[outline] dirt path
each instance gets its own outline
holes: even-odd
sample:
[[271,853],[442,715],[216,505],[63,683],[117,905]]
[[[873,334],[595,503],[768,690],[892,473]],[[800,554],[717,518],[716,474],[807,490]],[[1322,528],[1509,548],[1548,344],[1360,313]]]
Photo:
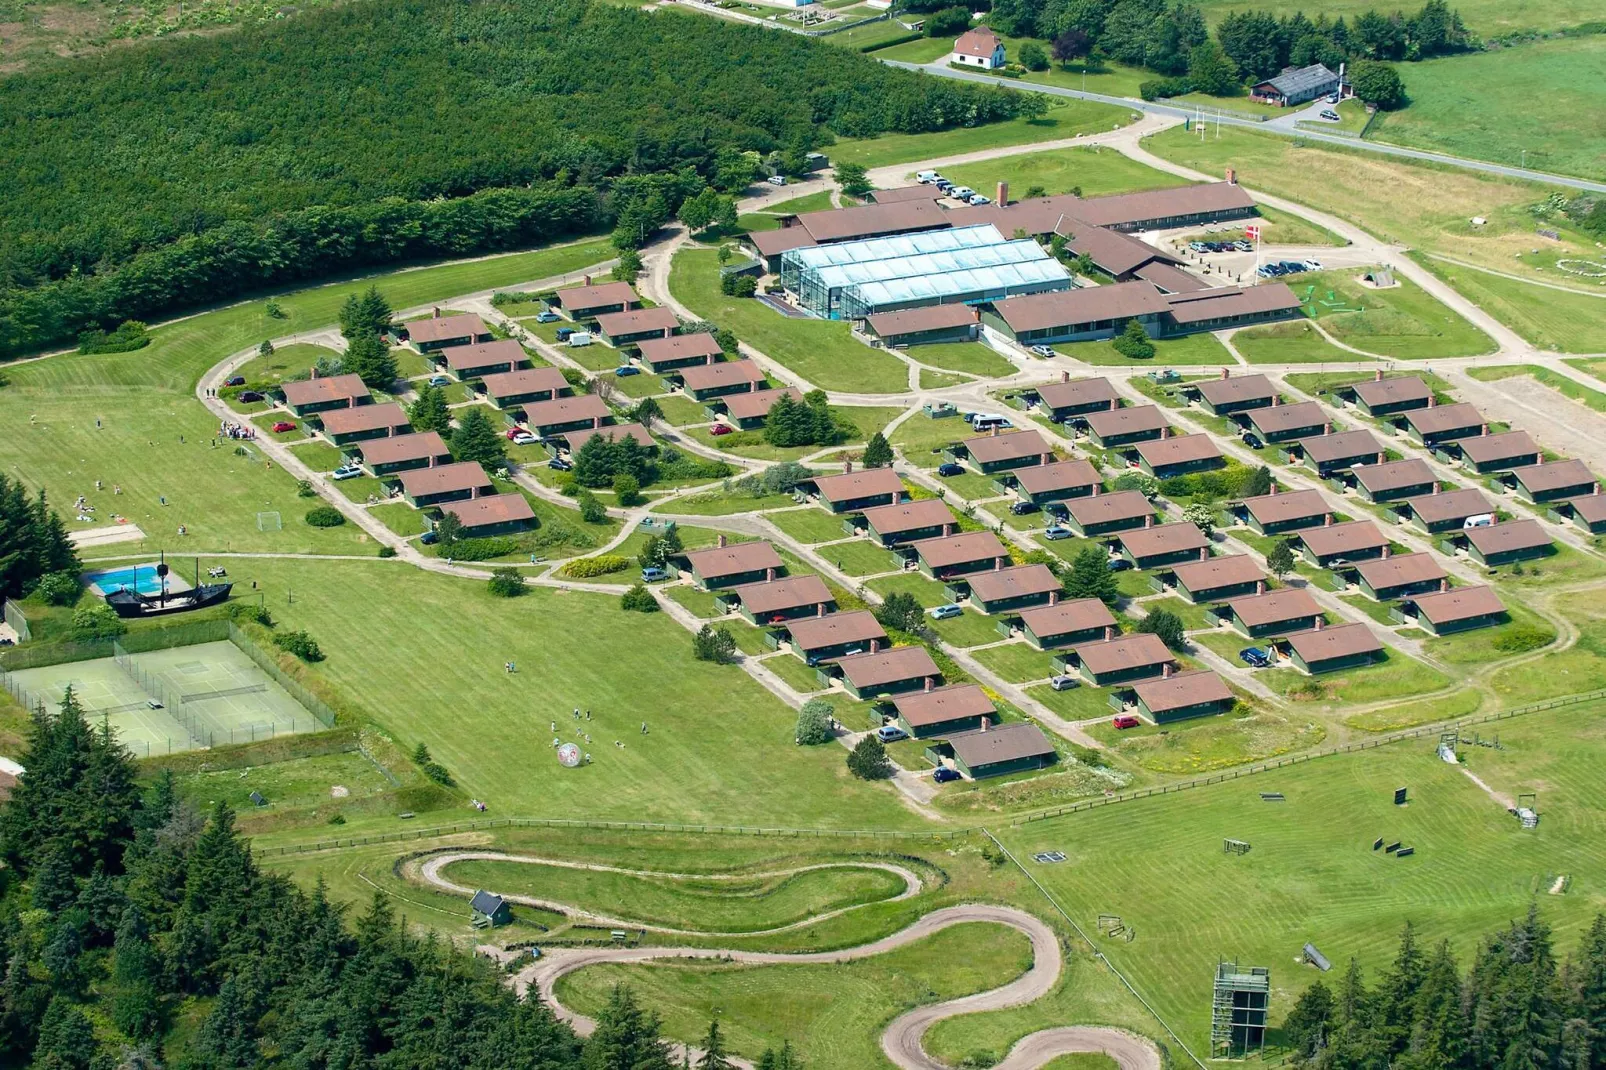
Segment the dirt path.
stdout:
[[[858,947],[828,952],[790,953],[661,947],[554,949],[514,978],[521,993],[533,986],[547,1005],[582,1037],[594,1031],[596,1022],[561,1005],[555,989],[559,979],[584,967],[608,963],[642,963],[670,959],[692,959],[758,965],[842,963],[874,957],[914,943],[954,925],[977,922],[1005,925],[1027,935],[1032,947],[1033,965],[1015,980],[992,990],[914,1009],[893,1020],[882,1035],[881,1046],[888,1058],[903,1070],[949,1070],[924,1051],[924,1034],[936,1023],[958,1015],[1010,1008],[1033,1002],[1053,990],[1064,965],[1058,936],[1044,921],[1015,908],[971,903],[933,911],[903,930]],[[1123,1031],[1107,1027],[1071,1026],[1043,1030],[1021,1039],[1000,1066],[1004,1070],[1034,1070],[1061,1055],[1078,1052],[1100,1052],[1110,1055],[1123,1070],[1161,1070],[1160,1054],[1148,1041]],[[732,1059],[736,1066],[751,1070],[751,1062]]]

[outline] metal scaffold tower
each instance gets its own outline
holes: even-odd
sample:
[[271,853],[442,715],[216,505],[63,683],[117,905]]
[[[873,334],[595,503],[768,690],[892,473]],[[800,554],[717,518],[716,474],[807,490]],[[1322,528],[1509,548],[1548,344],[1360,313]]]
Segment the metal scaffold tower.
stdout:
[[1263,1050],[1269,999],[1269,969],[1262,967],[1239,967],[1236,962],[1218,962],[1214,981],[1211,1034],[1212,1058],[1242,1057]]

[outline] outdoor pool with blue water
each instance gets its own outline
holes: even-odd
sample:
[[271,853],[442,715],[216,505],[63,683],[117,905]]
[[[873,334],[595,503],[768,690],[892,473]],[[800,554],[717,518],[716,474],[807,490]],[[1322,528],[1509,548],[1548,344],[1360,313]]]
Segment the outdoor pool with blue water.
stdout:
[[122,589],[131,589],[143,594],[160,594],[162,587],[154,564],[143,564],[115,569],[97,571],[85,574],[84,581],[95,588],[103,595]]

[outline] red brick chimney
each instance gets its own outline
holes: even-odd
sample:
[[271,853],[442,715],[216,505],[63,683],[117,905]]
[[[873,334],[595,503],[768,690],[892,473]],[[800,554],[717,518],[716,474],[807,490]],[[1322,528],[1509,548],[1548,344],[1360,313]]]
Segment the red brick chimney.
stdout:
[[432,318],[441,318],[442,313],[439,306],[434,306],[432,310]]
[[592,285],[593,281],[591,274],[584,274],[583,277],[584,285],[588,287]]
[[1433,495],[1438,495],[1441,491],[1441,487],[1439,483],[1435,481],[1432,492]]
[[1000,556],[994,558],[993,571],[999,571],[1003,570],[1005,558]]
[[1276,408],[1280,403],[1280,394],[1274,393],[1271,399],[1271,406]]
[[1330,421],[1325,423],[1323,433],[1324,436],[1333,434],[1334,430],[1334,424]]
[[1430,393],[1427,405],[1428,408],[1436,407],[1437,402],[1436,395]]
[[953,536],[955,527],[953,523],[945,523],[942,529],[942,533],[944,537]]
[[1598,495],[1602,493],[1602,489],[1600,484],[1596,483],[1593,487],[1591,494],[1594,495]]
[[1095,497],[1099,496],[1101,489],[1101,484],[1097,481],[1095,481],[1092,486],[1091,496]]
[[772,567],[766,569],[766,582],[773,582],[776,577],[775,572],[777,571]]
[[1162,666],[1162,678],[1167,679],[1171,677],[1173,673],[1173,667],[1172,663],[1168,662]]
[[996,204],[1000,207],[1004,207],[1008,205],[1009,201],[1009,185],[1007,181],[998,181],[996,188]]
[[1048,606],[1056,606],[1059,601],[1059,591],[1051,591],[1049,594]]
[[1441,578],[1439,588],[1439,592],[1447,592],[1450,588],[1449,578]]
[[1210,553],[1209,547],[1205,546],[1206,547],[1200,547],[1199,552],[1199,561],[1209,561]]
[[1391,555],[1391,547],[1387,545],[1382,547],[1381,558],[1387,560]]
[[1153,522],[1154,518],[1152,513],[1144,515],[1144,528],[1148,529],[1153,527]]
[[1068,383],[1071,377],[1069,371],[1062,371],[1061,376],[1062,374],[1061,383]]
[[1319,632],[1323,629],[1325,622],[1324,618],[1320,614],[1315,618],[1314,629]]
[[984,715],[981,719],[980,731],[985,732],[989,729],[989,719]]
[[1170,428],[1168,424],[1160,429],[1160,437],[1162,440],[1170,438]]
[[1220,379],[1225,380],[1230,379],[1230,370],[1227,366],[1220,369]]
[[851,474],[853,470],[853,461],[851,457],[844,458],[844,474]]
[[314,364],[309,370],[310,375],[309,377],[314,380],[320,377],[319,369]]
[[1262,595],[1266,593],[1266,584],[1264,580],[1256,580],[1256,589],[1255,591],[1256,595]]
[[869,643],[869,652],[873,654],[878,652],[880,647],[880,641],[877,639],[871,639]]
[[1237,181],[1235,168],[1229,167],[1225,169],[1225,179],[1228,184],[1236,184]]
[[1328,527],[1332,526],[1334,519],[1332,513],[1325,514],[1323,526]]
[[1375,371],[1374,381],[1378,382],[1382,382],[1384,378],[1384,373],[1382,369],[1379,369]]
[[1052,463],[1053,459],[1053,454],[1046,452],[1040,455],[1040,464],[1045,465]]
[[924,680],[924,691],[931,692],[934,688],[934,679],[928,675]]
[[1105,628],[1105,641],[1113,641],[1116,637],[1116,627],[1113,625],[1107,625]]
[[816,609],[816,618],[823,618],[826,614],[826,604],[822,602],[817,604]]
[[720,548],[725,548],[728,544],[728,538],[724,533],[720,533],[717,537],[717,546]]
[[1485,423],[1481,425],[1480,436],[1486,436],[1490,434],[1489,424]]
[[993,425],[990,429],[989,433],[989,437],[997,437],[999,430],[998,425]]

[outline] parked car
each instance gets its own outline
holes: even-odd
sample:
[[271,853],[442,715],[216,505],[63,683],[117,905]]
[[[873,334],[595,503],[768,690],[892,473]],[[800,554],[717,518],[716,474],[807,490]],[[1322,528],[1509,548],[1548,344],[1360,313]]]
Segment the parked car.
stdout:
[[967,203],[973,206],[981,206],[991,203],[991,199],[985,195],[977,193],[967,198]]
[[1110,557],[1107,562],[1107,569],[1112,572],[1119,572],[1129,570],[1133,568],[1133,563],[1125,558],[1115,557]]
[[555,335],[557,341],[561,342],[565,342],[575,333],[575,329],[571,327],[561,327],[556,330]]
[[332,479],[339,481],[360,477],[363,473],[361,467],[355,464],[347,462],[338,467],[332,474]]
[[438,542],[439,536],[433,529],[424,533],[420,538],[420,543],[424,545],[433,545]]
[[1068,527],[1058,524],[1052,524],[1043,532],[1043,537],[1051,541],[1055,541],[1074,537],[1074,531]]
[[560,321],[561,317],[556,313],[548,309],[537,314],[535,318],[538,323],[548,323]]
[[641,570],[641,578],[643,582],[653,582],[662,581],[668,579],[668,574],[665,569],[657,567],[646,567]]
[[243,375],[236,375],[227,379],[224,385],[230,387],[237,386],[241,386],[245,384],[246,380]]
[[637,375],[641,374],[640,369],[632,365],[624,365],[617,367],[614,371],[615,377],[624,377]]
[[574,465],[569,461],[560,457],[554,457],[548,461],[548,467],[553,470],[562,471],[571,471]]
[[1080,681],[1075,677],[1068,675],[1062,675],[1051,678],[1049,686],[1054,690],[1059,691],[1066,691],[1074,689],[1080,686]]
[[1256,647],[1244,648],[1239,653],[1240,659],[1251,668],[1262,668],[1270,665],[1270,659],[1266,651]]
[[952,188],[949,192],[949,196],[962,201],[967,201],[977,192],[967,186],[958,186]]
[[297,426],[294,422],[281,420],[276,422],[271,426],[274,433],[284,433],[296,430]]
[[949,603],[933,607],[927,611],[929,616],[937,620],[949,619],[959,617],[964,613],[962,607],[956,604]]
[[450,384],[452,380],[450,377],[444,374],[431,375],[428,381],[428,385],[435,387],[443,387]]
[[882,743],[888,743],[908,738],[908,733],[896,725],[892,724],[887,724],[876,730],[876,736]]
[[1319,260],[1312,259],[1308,259],[1303,262],[1304,269],[1308,271],[1319,271],[1324,268]]
[[537,444],[539,440],[535,435],[524,429],[520,428],[513,430],[508,436],[509,440],[515,445],[520,446],[528,446]]
[[1321,119],[1333,122],[1341,121],[1341,118],[1337,112],[1331,109],[1323,109],[1319,114]]
[[1123,730],[1140,727],[1141,723],[1139,718],[1133,715],[1117,715],[1112,720],[1112,726],[1119,730]]
[[1245,431],[1241,434],[1241,438],[1245,446],[1249,448],[1258,450],[1264,447],[1263,441],[1255,434],[1249,431]]
[[948,462],[941,465],[936,469],[937,475],[944,477],[951,477],[963,474],[965,471],[964,467],[956,463]]
[[767,182],[772,185],[779,186],[785,186],[788,184],[785,176],[781,175],[772,175],[767,178]]
[[1063,502],[1051,502],[1044,504],[1043,509],[1046,514],[1054,518],[1064,519],[1068,518],[1069,514],[1068,506]]
[[1038,357],[1047,358],[1052,358],[1056,356],[1055,352],[1050,346],[1044,345],[1035,345],[1030,348],[1030,352]]
[[245,391],[238,395],[238,400],[242,402],[249,403],[259,402],[265,400],[264,395],[257,391]]
[[1207,247],[1205,242],[1197,240],[1189,242],[1188,247],[1189,249],[1196,252],[1201,252],[1205,251]]
[[944,783],[956,781],[962,779],[961,774],[956,770],[947,766],[940,766],[933,772],[933,780],[937,783]]
[[1338,104],[1340,101],[1340,94],[1336,92],[1329,94],[1325,101],[1330,104]]
[[937,172],[929,170],[917,172],[916,179],[919,184],[933,184],[941,177]]
[[1252,252],[1255,246],[1247,240],[1238,240],[1233,243],[1234,249],[1239,252]]
[[714,424],[710,429],[710,434],[714,436],[723,436],[733,433],[734,428],[726,424]]
[[1012,515],[1025,515],[1040,511],[1041,507],[1037,503],[1030,501],[1022,500],[1011,504],[1010,511]]

